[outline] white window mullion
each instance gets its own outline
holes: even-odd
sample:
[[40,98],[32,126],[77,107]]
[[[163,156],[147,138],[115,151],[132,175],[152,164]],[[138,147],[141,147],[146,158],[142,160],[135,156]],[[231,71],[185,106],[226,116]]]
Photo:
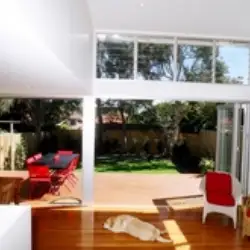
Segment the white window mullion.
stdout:
[[133,73],[134,79],[137,79],[138,71],[138,41],[136,37],[135,36],[134,42],[133,57]]
[[173,68],[173,72],[174,78],[173,76],[173,81],[177,81],[178,79],[177,80],[178,68],[178,41],[176,36],[174,39],[173,54],[173,60],[174,58],[173,66],[174,64]]
[[216,58],[217,44],[215,40],[213,41],[212,54],[212,83],[215,83],[216,81]]

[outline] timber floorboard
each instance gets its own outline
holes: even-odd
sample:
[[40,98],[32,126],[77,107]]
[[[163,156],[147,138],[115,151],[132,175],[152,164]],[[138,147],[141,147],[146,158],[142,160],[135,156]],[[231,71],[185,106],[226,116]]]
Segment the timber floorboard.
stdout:
[[[87,208],[81,207],[73,207],[49,208],[33,208],[33,226],[32,230],[33,234],[33,250],[68,250],[91,249],[146,249],[169,249],[192,250],[243,250],[250,249],[250,241],[246,238],[242,240],[241,233],[241,229],[234,230],[231,221],[222,216],[210,214],[205,225],[201,224],[201,209],[190,209],[178,211],[170,211],[163,207],[159,209],[134,212],[122,211],[108,211],[108,209],[98,210],[93,211]],[[161,229],[167,229],[169,233],[163,236],[172,239],[173,243],[143,242],[125,234],[116,234],[108,231],[102,228],[103,222],[110,216],[120,214],[130,214],[153,224]]]

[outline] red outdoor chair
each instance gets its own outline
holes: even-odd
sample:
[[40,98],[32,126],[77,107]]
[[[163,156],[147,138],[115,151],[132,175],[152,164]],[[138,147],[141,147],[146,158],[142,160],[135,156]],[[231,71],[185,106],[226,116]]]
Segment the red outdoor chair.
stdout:
[[69,172],[71,172],[69,178],[73,177],[72,178],[73,181],[78,181],[78,179],[76,175],[75,176],[74,172],[76,169],[78,165],[79,159],[79,157],[75,157],[77,158],[74,158],[70,164],[69,168],[70,168],[71,171]]
[[202,222],[205,223],[206,218],[208,214],[212,212],[221,213],[226,215],[232,219],[234,223],[234,229],[237,225],[237,210],[238,206],[241,201],[241,186],[239,182],[235,177],[228,173],[224,172],[208,172],[202,180],[200,186],[201,191],[204,193],[204,207],[203,211]]
[[32,164],[35,160],[36,159],[32,156],[33,157],[29,157],[27,160],[26,158],[26,164],[29,165],[27,164]]
[[[71,171],[69,167],[66,168],[62,169],[61,169],[54,172],[53,171],[52,178],[56,180],[57,180],[58,185],[63,185],[69,190],[67,191],[71,191],[71,190],[67,184],[66,181],[70,179],[67,178],[69,178],[70,172]],[[58,190],[58,194],[60,194],[59,192]]]
[[26,160],[26,164],[28,165],[31,164],[37,160],[38,160],[42,158],[42,154],[41,153],[37,153],[39,154],[36,154],[30,157]]
[[70,163],[67,168],[60,170],[58,170],[53,173],[53,177],[57,179],[58,180],[60,184],[64,184],[68,191],[72,191],[71,190],[67,184],[67,181],[74,187],[75,184],[78,179],[74,174],[74,172],[73,172],[76,168],[78,163],[79,157],[75,157]]
[[32,165],[28,165],[29,178],[30,182],[30,189],[29,196],[31,199],[35,186],[39,183],[46,183],[50,184],[50,188],[49,192],[53,192],[53,188],[52,184],[51,175],[49,169],[50,168],[46,165],[36,166]]
[[57,154],[64,155],[72,155],[73,153],[73,151],[61,150],[59,150],[58,149]]
[[33,156],[35,160],[38,160],[42,158],[42,153],[37,153],[39,154],[36,154]]

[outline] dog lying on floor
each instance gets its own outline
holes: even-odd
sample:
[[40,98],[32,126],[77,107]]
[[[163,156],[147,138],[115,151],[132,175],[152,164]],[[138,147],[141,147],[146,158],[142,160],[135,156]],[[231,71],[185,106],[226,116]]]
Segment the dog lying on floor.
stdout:
[[110,217],[106,220],[104,224],[104,228],[109,230],[115,233],[126,233],[143,241],[156,241],[164,243],[168,243],[173,241],[172,240],[163,238],[164,237],[160,236],[167,232],[165,231],[161,231],[153,225],[147,222],[145,222],[133,216],[127,215],[118,215],[120,216]]

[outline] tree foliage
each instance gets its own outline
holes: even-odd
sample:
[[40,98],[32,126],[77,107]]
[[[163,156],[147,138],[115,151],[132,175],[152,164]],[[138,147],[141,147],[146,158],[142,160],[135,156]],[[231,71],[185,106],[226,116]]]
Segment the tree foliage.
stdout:
[[5,114],[3,113],[9,112],[10,109],[13,104],[13,101],[15,100],[11,99],[0,99],[0,115]]
[[12,115],[18,117],[22,122],[35,128],[36,131],[39,131],[42,127],[47,126],[53,126],[55,125],[64,119],[69,117],[72,112],[80,110],[80,106],[81,100],[69,100],[47,99],[15,99],[11,111]]

